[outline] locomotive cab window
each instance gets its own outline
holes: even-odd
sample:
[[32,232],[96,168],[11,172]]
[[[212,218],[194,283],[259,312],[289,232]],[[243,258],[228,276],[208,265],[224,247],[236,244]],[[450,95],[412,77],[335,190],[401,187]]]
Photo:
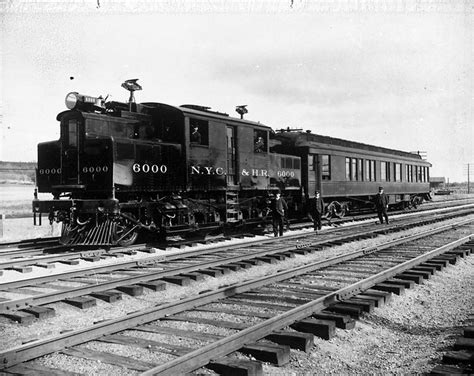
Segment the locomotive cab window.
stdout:
[[70,147],[77,147],[78,141],[78,126],[76,118],[68,121],[68,143]]
[[63,122],[61,132],[62,133],[61,138],[63,139],[63,143],[64,147],[72,148],[76,148],[78,147],[80,135],[79,136],[81,120],[77,119],[70,119]]
[[208,139],[209,131],[209,125],[208,121],[198,119],[190,118],[190,143],[196,145],[209,145],[209,137]]
[[261,153],[268,152],[267,137],[267,131],[259,130],[255,130],[254,133],[254,152],[257,153]]

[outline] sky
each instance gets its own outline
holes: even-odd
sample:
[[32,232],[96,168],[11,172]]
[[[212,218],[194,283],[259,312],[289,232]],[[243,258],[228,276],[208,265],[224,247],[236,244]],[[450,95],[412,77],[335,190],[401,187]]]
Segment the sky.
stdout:
[[109,100],[126,101],[129,93],[119,86],[126,79],[138,78],[143,90],[135,93],[137,102],[153,101],[176,105],[188,103],[204,105],[236,117],[235,106],[246,104],[249,111],[245,119],[259,121],[276,129],[289,127],[310,130],[314,133],[406,151],[424,151],[432,165],[431,176],[444,176],[451,182],[467,180],[467,165],[471,164],[471,182],[474,178],[473,98],[473,63],[474,4],[468,1],[453,2],[389,0],[383,1],[345,0],[333,1],[279,0],[137,1],[75,0],[68,2],[24,1],[12,0],[4,4],[1,21],[0,161],[36,161],[37,143],[59,138],[59,126],[55,115],[66,109],[63,98],[72,91],[94,96],[109,96]]

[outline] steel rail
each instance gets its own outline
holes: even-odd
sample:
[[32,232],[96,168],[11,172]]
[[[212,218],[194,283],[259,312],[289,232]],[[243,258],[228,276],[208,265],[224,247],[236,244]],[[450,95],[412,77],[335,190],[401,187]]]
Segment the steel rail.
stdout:
[[[150,272],[135,276],[125,277],[111,281],[105,281],[91,285],[71,288],[66,291],[52,292],[45,293],[28,297],[0,301],[0,313],[9,313],[14,310],[24,309],[31,306],[35,306],[47,304],[70,298],[107,290],[130,284],[141,283],[185,273],[188,273],[236,262],[244,261],[249,259],[249,254],[243,254],[194,264],[188,266],[170,267],[165,270]],[[258,251],[252,249],[252,259],[279,253],[290,251],[297,249],[310,248],[324,245],[331,242],[343,241],[354,238],[367,236],[369,232],[358,232],[354,234],[340,235],[334,238],[280,246],[272,250],[266,249]],[[184,257],[191,257],[197,254],[201,255],[202,250],[190,250],[186,255],[180,254],[165,256],[157,256],[137,261],[127,262],[126,265],[137,266],[152,266],[160,263],[174,260],[178,260]],[[79,271],[68,272],[51,276],[41,277],[36,280],[39,284],[47,280],[53,280],[62,279],[66,276],[70,277]],[[9,288],[31,285],[32,281],[31,278],[23,281],[14,282],[7,284]],[[124,263],[111,265],[112,267],[103,266],[106,272],[124,268]],[[256,241],[250,242],[251,245],[258,244],[274,243],[274,239],[270,240]],[[222,248],[218,247],[210,250],[208,254],[213,254],[220,251]],[[242,245],[235,245],[230,248],[237,250],[241,249]],[[294,239],[284,237],[284,241],[287,242]],[[311,236],[316,236],[313,234],[306,234],[306,237]],[[377,233],[380,229],[377,229],[372,232]],[[87,270],[96,270],[95,268]],[[246,242],[245,246],[249,246]]]
[[[139,251],[148,247],[141,245],[137,245],[126,247],[118,247],[108,250],[103,248],[88,250],[78,250],[76,251],[70,247],[64,246],[60,246],[48,248],[47,251],[55,251],[65,249],[70,250],[70,252],[62,254],[46,254],[29,258],[21,259],[11,259],[0,263],[0,270],[3,269],[14,266],[35,266],[39,263],[46,262],[60,262],[66,260],[72,260],[82,258],[102,256],[108,255],[112,256],[117,253],[135,251]],[[44,249],[42,250],[38,250],[38,252],[44,253]],[[32,251],[25,250],[25,254]],[[16,255],[24,252],[20,251],[19,253],[13,253]],[[0,257],[4,255],[1,253]]]
[[[219,245],[204,249],[193,249],[170,255],[161,255],[146,257],[139,260],[123,261],[107,265],[96,266],[59,273],[46,276],[20,280],[3,283],[0,283],[0,290],[6,288],[16,288],[29,285],[33,282],[36,283],[43,283],[55,280],[80,276],[97,274],[126,268],[150,266],[156,265],[160,263],[198,256],[204,254],[212,254],[226,250],[237,250],[243,247],[251,247],[255,245],[270,244],[277,242],[275,238],[270,238],[266,239],[252,240],[244,243],[229,245]],[[322,245],[327,242],[344,240],[350,237],[364,237],[384,230],[378,229],[368,231],[366,230],[350,234],[338,234],[333,238],[323,240],[323,239],[303,244],[313,246]],[[294,235],[286,236],[282,239],[286,242],[295,241],[317,235],[313,233],[305,233]],[[279,248],[272,253],[284,252],[286,248]],[[270,255],[271,251],[268,250],[265,252]],[[331,233],[326,232],[325,235],[331,235]]]
[[48,247],[47,244],[41,244],[41,247],[21,248],[12,249],[0,250],[0,257],[17,256],[41,254],[45,253],[49,251],[58,251],[70,249],[62,245],[55,244]]
[[438,248],[432,251],[355,283],[349,286],[337,290],[298,307],[292,309],[244,330],[200,348],[164,364],[153,368],[141,374],[142,376],[159,375],[163,376],[168,375],[172,376],[192,371],[207,364],[211,360],[228,354],[239,349],[248,343],[254,342],[277,330],[281,329],[307,317],[337,302],[345,300],[421,263],[471,240],[474,235],[470,235]]
[[[62,349],[96,339],[101,336],[125,330],[140,325],[205,304],[269,284],[314,271],[335,264],[353,259],[410,241],[428,236],[471,223],[474,219],[466,220],[388,242],[383,245],[368,247],[343,255],[336,256],[326,260],[280,272],[253,280],[220,288],[214,291],[205,292],[196,297],[192,297],[150,308],[139,312],[131,313],[126,316],[97,323],[91,328],[86,328],[75,330],[45,339],[32,342],[9,349],[0,352],[0,370]],[[354,289],[353,294],[357,294],[363,281],[367,285],[382,281],[414,265],[416,261],[411,260],[398,266],[391,268],[372,277],[371,281],[363,280],[353,285],[333,292],[324,297],[292,310],[292,315],[286,313],[259,325],[218,342],[216,348],[212,344],[201,349],[188,354],[176,361],[150,370],[150,374],[159,373],[174,375],[185,371],[185,367],[197,368],[203,364],[204,358],[216,357],[226,347],[226,354],[241,347],[240,341],[246,342],[261,338],[270,330],[285,326],[310,315],[316,310],[321,309],[343,297],[350,296],[350,287]],[[471,240],[474,235],[470,235],[419,257],[414,260],[424,260],[451,249]]]
[[46,237],[42,238],[38,238],[21,240],[17,241],[3,242],[0,243],[0,255],[2,252],[1,250],[9,247],[16,246],[21,246],[19,245],[28,246],[31,242],[32,244],[39,243],[39,244],[44,243],[51,242],[59,239],[59,237]]
[[[249,259],[249,255],[243,254],[195,264],[187,266],[171,267],[164,270],[141,274],[136,276],[124,277],[110,281],[105,281],[91,285],[71,288],[66,291],[59,291],[45,293],[28,297],[0,301],[0,313],[9,313],[12,311],[40,305],[47,304],[70,298],[107,290],[130,284],[141,283],[185,273],[188,273],[236,262],[244,261]],[[324,245],[331,242],[343,241],[348,239],[367,236],[368,232],[357,232],[359,233],[338,236],[334,238],[287,245],[278,247],[273,250],[264,249],[260,251],[252,250],[252,259],[279,253],[290,251],[297,249],[310,248]],[[160,262],[166,262],[183,258],[182,254],[167,256],[158,256],[158,260],[154,257],[126,263],[134,266],[151,266]],[[67,272],[59,275],[41,277],[37,280],[40,284],[46,280],[52,280],[63,279],[66,275],[71,277],[71,272]],[[19,284],[20,281],[8,284],[9,288],[31,285],[32,280],[28,279]],[[111,271],[119,269],[123,269],[123,263],[119,268],[115,263],[112,268],[103,267],[107,271]],[[196,250],[192,250],[188,252],[187,258],[203,252]],[[252,241],[251,244],[273,243],[275,239],[266,241]],[[212,254],[218,252],[222,249],[219,246],[208,253]],[[243,246],[241,245],[232,246],[237,250]],[[285,237],[285,242],[293,240]],[[315,236],[312,234],[306,234],[306,236]],[[373,230],[375,233],[381,230]],[[73,276],[78,272],[72,272]]]
[[[47,255],[34,257],[26,259],[16,259],[0,262],[0,270],[13,267],[26,266],[33,266],[43,262],[60,262],[66,260],[73,260],[79,258],[99,256],[109,254],[119,253],[123,250],[139,250],[148,247],[145,245],[136,245],[128,248],[122,247],[117,247],[110,250],[101,249],[78,251],[75,253],[71,253],[59,255]],[[32,248],[1,251],[2,243],[0,243],[0,257],[11,255],[19,255],[25,253],[44,253],[45,251],[56,250],[69,249],[71,248],[60,244],[47,249],[43,248],[37,249]],[[342,220],[344,223],[360,221],[369,218],[373,218],[373,216],[363,216]],[[435,212],[437,211],[442,212],[451,208],[443,208],[441,209],[435,209],[427,210],[425,211]],[[463,206],[459,204],[456,210],[463,210],[470,206],[469,205]],[[306,236],[305,234],[290,235],[296,239]],[[45,238],[45,243],[51,242],[53,238]],[[405,213],[406,217],[412,216],[416,213]],[[18,241],[20,242],[10,244],[23,244],[29,241]],[[31,243],[41,242],[41,239],[36,239]],[[365,224],[359,224],[362,228]],[[304,227],[308,227],[307,223]],[[326,234],[330,231],[329,229]]]
[[[122,252],[145,249],[147,247],[143,245],[138,245],[126,247],[118,247],[108,250],[103,248],[87,250],[75,250],[69,246],[61,245],[45,249],[31,250],[22,250],[12,251],[11,255],[19,255],[23,253],[42,253],[43,255],[22,259],[9,259],[0,263],[0,269],[4,269],[13,265],[18,266],[22,266],[26,265],[30,266],[34,266],[38,263],[45,262],[60,262],[66,260],[73,260],[79,258],[107,255],[111,255]],[[68,250],[68,253],[60,254],[46,254],[46,252],[57,251],[60,250]],[[4,254],[0,253],[0,257],[4,256]]]
[[[341,235],[335,238],[282,246],[274,245],[278,247],[272,250],[264,249],[259,251],[254,249],[251,250],[252,254],[245,254],[206,261],[187,266],[170,267],[165,270],[150,272],[135,276],[125,277],[111,281],[104,281],[93,285],[77,287],[64,291],[45,293],[25,298],[0,301],[0,313],[8,313],[12,311],[26,308],[32,306],[42,305],[59,301],[65,299],[111,289],[125,285],[145,282],[167,277],[188,273],[210,268],[275,254],[311,247],[322,246],[329,242],[340,241],[359,236],[367,235],[367,232],[345,235]],[[159,264],[159,262],[165,262],[182,259],[183,255],[177,255],[167,256],[159,256],[158,261],[153,258],[139,261],[127,262],[133,266],[151,266]],[[31,279],[26,281],[20,286],[16,283],[8,284],[9,288],[16,287],[20,287],[24,285],[31,285]],[[192,250],[185,258],[197,255],[201,255],[201,251]],[[121,269],[125,268],[122,263],[118,269],[114,263],[112,270]],[[218,248],[210,251],[211,255],[222,250]],[[61,273],[53,279],[63,279]],[[238,251],[243,245],[234,246]],[[255,241],[251,244],[261,244],[262,242]],[[159,257],[167,257],[165,260]],[[47,276],[48,279],[54,276]],[[264,240],[263,243],[269,242]]]
[[90,251],[81,251],[77,253],[71,254],[71,253],[56,255],[46,255],[33,257],[26,259],[13,259],[6,261],[0,263],[0,270],[9,268],[17,266],[35,266],[40,263],[49,262],[59,262],[67,260],[72,260],[89,257],[100,256],[107,254],[105,250],[92,250]]
[[[0,289],[11,288],[16,288],[29,285],[32,283],[44,283],[60,279],[70,278],[78,276],[90,275],[138,266],[151,266],[158,263],[170,261],[185,257],[192,257],[202,253],[202,249],[197,250],[190,250],[171,255],[161,255],[148,257],[137,260],[118,262],[112,264],[78,269],[61,273],[52,274],[46,276],[20,280],[3,283],[0,283]],[[245,244],[225,245],[219,245],[205,250],[206,253],[215,253],[223,250],[236,249],[244,245],[248,247],[253,245],[270,244],[275,242],[275,238],[262,239],[245,242]],[[372,230],[367,230],[352,234],[345,234],[339,235],[333,239],[320,240],[315,242],[307,243],[312,246],[323,245],[324,242],[337,241],[343,240],[348,237],[366,236],[369,234],[377,234],[393,227],[385,227]],[[298,240],[313,235],[310,233],[302,233],[283,237],[285,241]],[[146,248],[142,245],[138,246],[129,247],[126,249],[137,250]],[[415,224],[421,222],[418,218],[410,223],[405,223],[406,226]],[[362,229],[368,225],[363,224],[358,226]],[[435,213],[435,221],[437,215],[442,213]],[[456,216],[455,212],[450,214]],[[325,234],[332,234],[327,231]],[[339,229],[334,230],[336,233]],[[116,253],[121,251],[114,251]]]

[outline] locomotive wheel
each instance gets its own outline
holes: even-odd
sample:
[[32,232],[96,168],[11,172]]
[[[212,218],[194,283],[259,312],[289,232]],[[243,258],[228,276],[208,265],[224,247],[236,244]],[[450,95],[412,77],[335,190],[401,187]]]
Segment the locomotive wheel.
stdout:
[[326,213],[321,217],[330,220],[331,218],[336,217],[336,206],[334,202],[331,202],[327,207]]
[[346,208],[341,208],[341,210],[337,212],[336,212],[335,216],[338,218],[342,218],[344,217],[346,212],[345,209]]
[[417,208],[417,206],[421,204],[422,200],[417,196],[412,199],[410,204],[411,204],[410,206],[415,209]]
[[336,211],[336,216],[339,218],[343,218],[348,210],[347,209],[347,205],[345,204],[341,204],[338,211]]
[[115,229],[114,238],[118,245],[123,246],[128,246],[134,244],[138,237],[138,230],[139,226],[138,226],[134,215],[130,213],[123,213],[119,220],[116,224]]

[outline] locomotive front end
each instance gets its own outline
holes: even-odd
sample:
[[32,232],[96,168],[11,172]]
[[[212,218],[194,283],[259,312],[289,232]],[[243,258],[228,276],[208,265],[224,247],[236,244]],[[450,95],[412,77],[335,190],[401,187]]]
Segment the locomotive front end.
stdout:
[[44,213],[48,215],[50,223],[56,222],[62,224],[62,231],[61,242],[65,244],[85,244],[106,245],[114,243],[113,234],[115,219],[119,213],[118,200],[114,198],[113,175],[113,140],[106,136],[90,136],[87,132],[87,125],[93,121],[91,117],[98,117],[99,115],[82,111],[90,109],[100,108],[100,98],[90,97],[71,92],[66,98],[66,104],[69,110],[59,114],[57,118],[60,123],[60,139],[56,141],[39,143],[38,150],[37,186],[39,192],[53,194],[53,200],[39,200],[35,198],[33,202],[33,211],[35,222],[37,217]]

